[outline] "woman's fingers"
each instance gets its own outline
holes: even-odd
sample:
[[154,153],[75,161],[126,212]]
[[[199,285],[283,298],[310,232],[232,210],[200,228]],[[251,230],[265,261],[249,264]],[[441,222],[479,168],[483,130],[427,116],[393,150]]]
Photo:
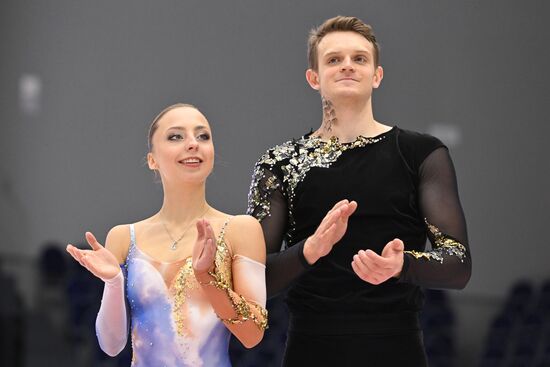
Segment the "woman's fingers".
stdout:
[[204,254],[204,259],[209,261],[213,261],[215,252],[215,249],[213,245],[213,240],[210,238],[206,240],[206,244]]
[[203,219],[199,219],[196,224],[197,232],[198,232],[197,241],[201,241],[204,239],[205,233],[205,224]]
[[70,244],[67,246],[67,250],[72,257],[83,266],[86,267],[86,266],[83,260],[87,255],[86,251],[84,250],[79,249]]
[[97,240],[94,235],[90,232],[86,232],[85,235],[86,239],[88,243],[92,248],[95,251],[100,249],[104,247],[97,241]]
[[215,238],[215,234],[213,229],[209,222],[206,220],[204,220],[205,224],[206,224],[205,229],[206,239],[211,239]]

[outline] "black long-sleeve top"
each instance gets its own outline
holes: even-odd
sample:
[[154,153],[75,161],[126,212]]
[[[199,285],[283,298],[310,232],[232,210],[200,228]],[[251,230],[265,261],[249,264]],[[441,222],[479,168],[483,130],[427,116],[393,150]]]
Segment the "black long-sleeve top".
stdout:
[[[328,142],[306,135],[268,150],[258,161],[255,167],[249,197],[248,213],[261,221],[267,245],[267,286],[269,298],[287,289],[286,299],[290,312],[295,315],[362,314],[401,312],[416,312],[422,307],[423,295],[420,287],[445,288],[463,288],[469,280],[471,272],[471,259],[467,238],[466,224],[459,199],[454,168],[447,149],[440,140],[431,136],[394,127],[387,132],[372,138],[359,137],[351,143],[339,143],[335,138]],[[362,249],[371,249],[380,254],[385,245],[394,238],[402,239],[406,248],[404,265],[399,279],[393,278],[379,285],[372,285],[360,279],[351,268],[352,256]],[[310,267],[303,255],[304,241],[313,234],[327,212],[341,199],[355,200],[358,204],[357,210],[349,219],[347,232],[326,257],[321,258]],[[426,237],[431,241],[431,249],[426,250]]]

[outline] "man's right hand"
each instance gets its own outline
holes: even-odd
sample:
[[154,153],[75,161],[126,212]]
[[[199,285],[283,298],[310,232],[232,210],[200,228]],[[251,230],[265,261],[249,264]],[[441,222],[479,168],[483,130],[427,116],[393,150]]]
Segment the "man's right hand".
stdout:
[[348,218],[353,214],[357,207],[357,203],[354,201],[349,202],[347,199],[336,203],[332,209],[327,213],[318,227],[314,234],[307,239],[303,247],[304,256],[309,264],[314,264],[320,258],[327,255],[331,251],[333,246],[341,239],[347,230]]

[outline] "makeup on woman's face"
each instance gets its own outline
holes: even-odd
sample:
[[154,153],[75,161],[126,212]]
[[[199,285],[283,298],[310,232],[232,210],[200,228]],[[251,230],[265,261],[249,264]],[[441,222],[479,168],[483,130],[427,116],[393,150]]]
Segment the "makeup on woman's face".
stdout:
[[214,156],[214,149],[210,127],[206,117],[196,109],[191,107],[179,107],[167,112],[158,122],[158,127],[153,137],[153,150],[150,154],[153,160],[154,169],[158,170],[163,180],[181,179],[188,180],[205,180],[213,168]]

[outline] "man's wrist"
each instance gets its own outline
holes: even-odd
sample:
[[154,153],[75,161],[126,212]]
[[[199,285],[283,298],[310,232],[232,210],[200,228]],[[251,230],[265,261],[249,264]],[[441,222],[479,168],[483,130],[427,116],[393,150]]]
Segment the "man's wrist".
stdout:
[[319,258],[319,256],[315,253],[314,248],[315,247],[311,244],[312,240],[310,236],[305,242],[303,248],[303,254],[305,259],[309,265],[313,265]]

